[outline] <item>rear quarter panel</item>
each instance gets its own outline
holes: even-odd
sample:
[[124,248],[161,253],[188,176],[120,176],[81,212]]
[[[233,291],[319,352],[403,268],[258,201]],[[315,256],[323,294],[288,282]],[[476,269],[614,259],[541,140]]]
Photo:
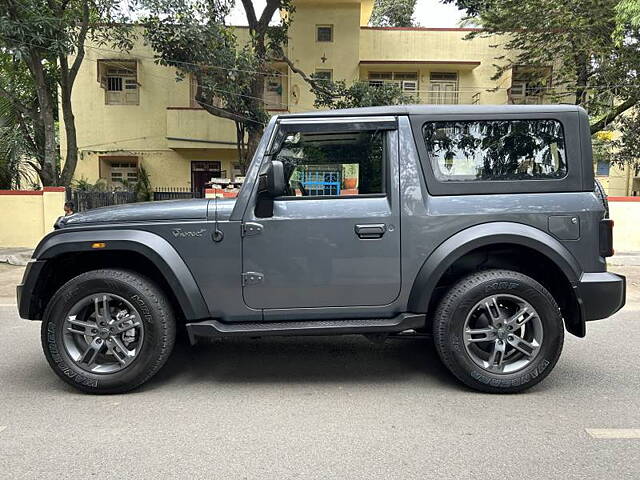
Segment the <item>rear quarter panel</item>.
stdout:
[[[603,214],[603,206],[592,191],[555,192],[551,193],[510,193],[431,196],[427,187],[414,137],[407,117],[400,117],[399,122],[400,128],[401,188],[402,224],[402,268],[405,285],[403,302],[407,302],[409,293],[422,266],[435,249],[452,236],[473,226],[493,222],[509,222],[531,226],[558,240],[572,255],[582,271],[589,272],[606,271],[606,263],[598,254],[598,224]],[[549,230],[549,217],[558,215],[576,217],[579,224],[579,237],[574,240],[563,240],[552,235]]]

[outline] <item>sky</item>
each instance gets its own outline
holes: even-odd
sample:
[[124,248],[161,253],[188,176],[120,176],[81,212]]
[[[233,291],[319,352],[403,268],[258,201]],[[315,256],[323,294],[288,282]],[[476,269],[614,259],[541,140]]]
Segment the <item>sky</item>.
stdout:
[[[423,27],[457,27],[463,12],[459,11],[456,7],[450,4],[445,5],[436,0],[418,0],[416,6],[414,17],[418,24]],[[246,25],[246,18],[241,3],[238,1],[229,19],[229,24],[234,25]],[[265,4],[265,0],[253,0],[257,15],[263,10]]]

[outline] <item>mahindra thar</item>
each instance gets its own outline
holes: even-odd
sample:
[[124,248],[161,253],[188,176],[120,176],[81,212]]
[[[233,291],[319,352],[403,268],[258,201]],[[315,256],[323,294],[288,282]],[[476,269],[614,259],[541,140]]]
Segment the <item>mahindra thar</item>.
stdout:
[[535,385],[549,374],[560,357],[565,331],[584,338],[587,322],[611,316],[625,304],[625,277],[607,272],[606,257],[613,255],[612,222],[608,217],[606,198],[594,180],[589,122],[585,111],[575,106],[420,106],[381,107],[282,115],[271,118],[236,198],[139,203],[92,210],[62,218],[36,248],[17,293],[20,316],[42,322],[41,346],[52,369],[64,381],[86,393],[126,392],[146,382],[162,367],[173,349],[177,329],[185,330],[192,344],[206,338],[236,336],[364,334],[377,340],[394,335],[431,335],[442,363],[465,385],[484,392],[517,392]]

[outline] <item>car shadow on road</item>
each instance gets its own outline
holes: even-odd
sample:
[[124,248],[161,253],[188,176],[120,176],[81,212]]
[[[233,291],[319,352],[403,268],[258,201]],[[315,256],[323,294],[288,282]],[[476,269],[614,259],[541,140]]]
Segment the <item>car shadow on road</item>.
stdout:
[[338,337],[295,337],[233,338],[216,340],[191,347],[184,341],[178,343],[167,363],[144,389],[154,389],[173,382],[187,383],[198,382],[229,383],[326,383],[360,382],[375,383],[387,383],[419,380],[456,389],[462,388],[440,362],[432,342],[424,339],[389,339],[383,344],[373,343],[361,336],[342,336]]

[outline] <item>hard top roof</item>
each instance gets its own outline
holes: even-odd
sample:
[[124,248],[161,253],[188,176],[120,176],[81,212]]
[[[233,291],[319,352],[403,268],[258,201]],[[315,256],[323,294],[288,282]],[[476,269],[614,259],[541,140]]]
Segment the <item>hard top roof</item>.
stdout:
[[567,104],[559,105],[403,105],[368,107],[347,109],[321,110],[299,113],[290,113],[278,115],[278,118],[295,118],[318,117],[349,116],[388,115],[416,115],[439,114],[492,114],[535,113],[577,112],[583,110],[579,106]]

